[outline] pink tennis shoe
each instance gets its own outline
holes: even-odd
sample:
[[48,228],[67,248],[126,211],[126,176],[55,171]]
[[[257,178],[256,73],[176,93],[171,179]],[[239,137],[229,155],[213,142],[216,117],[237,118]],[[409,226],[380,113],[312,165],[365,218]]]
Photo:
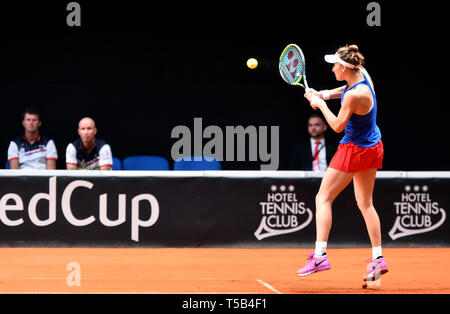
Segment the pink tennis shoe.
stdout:
[[374,281],[380,278],[380,276],[386,274],[388,271],[388,267],[384,258],[382,257],[381,257],[377,259],[370,259],[366,261],[368,263],[367,268],[367,272],[364,278],[362,279],[365,281]]
[[[316,272],[328,270],[331,268],[329,260],[327,255],[318,258],[314,256],[314,251],[307,257],[308,262],[305,266],[297,271],[297,275],[300,277],[305,276],[312,274]],[[380,278],[380,276],[386,274],[388,271],[388,267],[384,258],[382,257],[376,259],[371,259],[367,260],[367,272],[363,280],[366,281],[374,281]]]
[[305,266],[297,271],[297,275],[300,277],[304,276],[309,275],[316,272],[321,271],[329,270],[331,268],[327,255],[323,256],[319,258],[314,257],[314,252],[312,252],[307,258],[308,262],[307,262],[306,266]]

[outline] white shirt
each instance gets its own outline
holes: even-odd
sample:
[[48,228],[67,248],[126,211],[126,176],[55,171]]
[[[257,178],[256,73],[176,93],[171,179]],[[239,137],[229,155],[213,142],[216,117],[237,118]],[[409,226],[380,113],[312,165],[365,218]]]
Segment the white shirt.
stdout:
[[93,151],[89,152],[86,151],[82,148],[80,140],[77,140],[76,142],[68,144],[66,151],[66,164],[76,165],[78,169],[93,170],[99,170],[103,166],[108,166],[112,167],[113,162],[111,150],[110,146],[103,141],[96,139],[96,145]]
[[37,169],[47,169],[47,160],[57,160],[58,156],[54,141],[43,136],[39,136],[33,144],[29,144],[23,137],[19,137],[15,140],[11,141],[8,149],[8,162],[14,159],[18,159],[19,163],[19,168],[24,170]]
[[[314,169],[314,165],[312,170],[317,171],[326,171],[328,166],[327,164],[326,155],[325,139],[323,138],[318,142],[320,142],[319,147],[319,160],[318,169]],[[316,141],[312,138],[310,139],[311,145],[312,156],[314,160],[314,153],[316,145]]]

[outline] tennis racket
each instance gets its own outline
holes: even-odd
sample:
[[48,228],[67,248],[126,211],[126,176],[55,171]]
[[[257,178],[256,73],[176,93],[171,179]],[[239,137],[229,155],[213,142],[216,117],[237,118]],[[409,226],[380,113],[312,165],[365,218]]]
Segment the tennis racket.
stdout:
[[[300,86],[306,89],[309,89],[305,73],[305,59],[304,55],[302,51],[297,45],[293,44],[289,44],[284,50],[280,56],[279,67],[280,74],[284,81],[291,85]],[[303,79],[304,85],[299,82]]]

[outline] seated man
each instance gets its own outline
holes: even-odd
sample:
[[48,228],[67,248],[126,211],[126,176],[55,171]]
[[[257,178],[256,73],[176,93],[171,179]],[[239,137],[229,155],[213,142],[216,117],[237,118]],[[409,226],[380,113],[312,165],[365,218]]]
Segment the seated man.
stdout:
[[8,150],[8,161],[11,169],[56,169],[56,163],[58,156],[54,141],[39,133],[39,129],[42,124],[40,114],[37,110],[29,108],[22,114],[22,124],[24,128],[24,133],[20,136],[11,141]]
[[68,170],[84,169],[87,170],[108,170],[112,169],[113,159],[110,146],[103,140],[96,138],[97,130],[94,120],[88,117],[82,119],[79,123],[78,133],[80,138],[67,146],[66,153],[66,165]]
[[312,113],[308,119],[307,127],[310,138],[304,142],[298,143],[295,146],[292,152],[288,170],[320,171],[326,171],[333,156],[337,149],[336,145],[326,140],[325,134],[327,130],[327,126],[326,122],[322,116],[316,113]]

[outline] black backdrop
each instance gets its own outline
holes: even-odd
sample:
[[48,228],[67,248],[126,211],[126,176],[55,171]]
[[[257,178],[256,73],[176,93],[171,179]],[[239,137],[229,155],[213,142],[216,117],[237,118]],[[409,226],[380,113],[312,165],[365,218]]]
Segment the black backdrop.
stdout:
[[[342,44],[356,43],[367,58],[366,66],[374,80],[379,104],[378,123],[382,131],[386,154],[384,166],[385,170],[449,170],[447,154],[443,153],[448,133],[446,113],[447,107],[448,63],[445,59],[445,11],[441,2],[429,1],[425,4],[403,1],[381,1],[381,27],[369,27],[366,22],[368,1],[265,2],[232,4],[189,2],[145,5],[139,1],[81,1],[82,28],[71,28],[66,25],[66,1],[51,3],[35,2],[1,5],[0,89],[2,113],[0,144],[0,163],[4,164],[9,141],[21,132],[20,115],[24,107],[30,105],[38,106],[43,114],[42,132],[55,140],[60,158],[57,167],[64,168],[65,146],[77,137],[76,128],[80,117],[91,116],[96,120],[100,135],[111,144],[114,155],[120,158],[136,154],[162,155],[170,159],[170,148],[175,141],[169,136],[173,127],[183,124],[193,129],[193,118],[202,117],[204,127],[209,125],[280,126],[280,170],[286,169],[293,144],[307,137],[306,120],[312,110],[304,99],[302,90],[285,84],[278,75],[278,56],[286,44],[294,42],[301,46],[306,56],[308,81],[313,88],[320,89],[338,86],[330,66],[323,61],[323,54],[334,52]],[[225,162],[224,169],[259,169],[260,162]],[[244,64],[249,57],[256,57],[261,64],[252,72]],[[335,114],[339,109],[339,101],[329,103]],[[337,142],[342,136],[329,131],[330,138]]]

